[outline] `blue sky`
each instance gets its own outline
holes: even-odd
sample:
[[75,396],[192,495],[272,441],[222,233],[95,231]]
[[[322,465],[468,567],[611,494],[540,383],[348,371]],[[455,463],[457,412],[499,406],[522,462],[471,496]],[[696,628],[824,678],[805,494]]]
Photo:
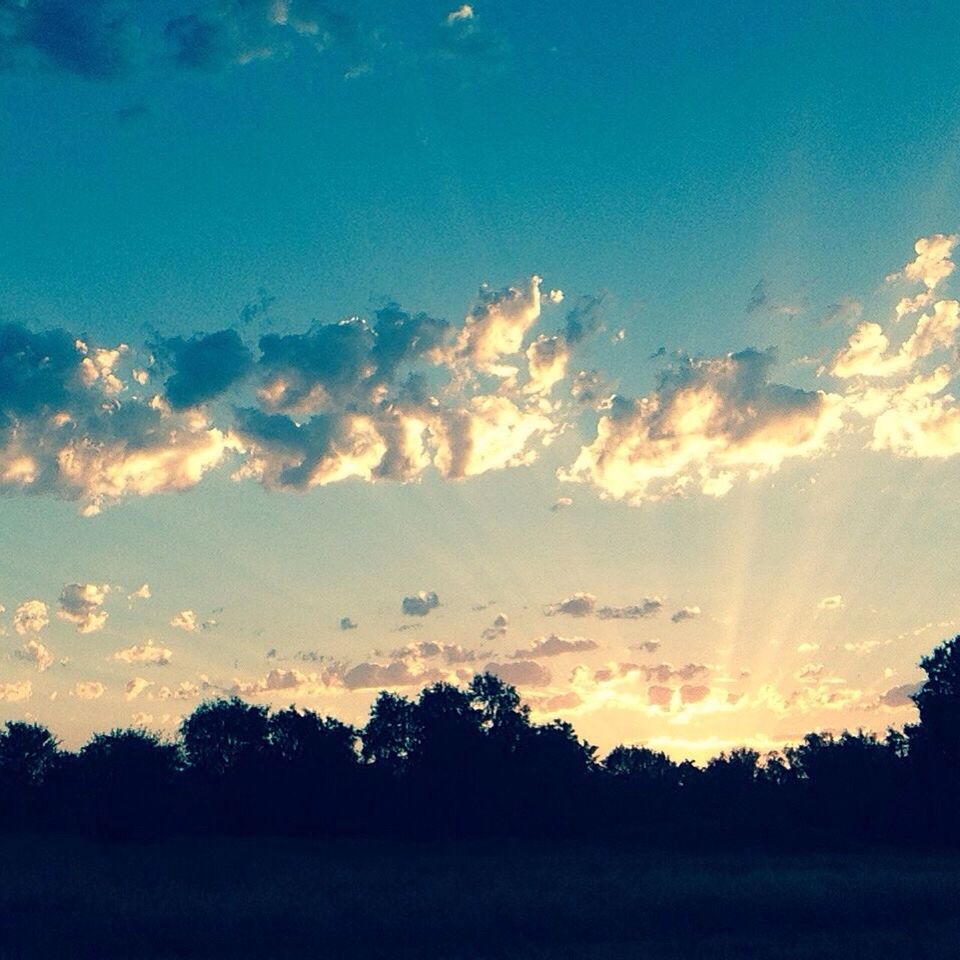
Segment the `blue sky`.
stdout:
[[[948,4],[663,5],[624,3],[327,4],[311,0],[190,0],[154,5],[21,0],[0,4],[0,322],[22,331],[64,331],[64,380],[27,410],[25,363],[44,369],[43,350],[0,358],[0,468],[0,599],[6,656],[0,663],[1,714],[38,716],[71,742],[106,724],[142,722],[168,729],[204,695],[233,691],[360,718],[373,690],[343,681],[355,664],[391,666],[411,692],[419,681],[506,663],[537,710],[564,715],[595,742],[653,741],[681,754],[741,740],[774,745],[811,727],[882,726],[911,718],[896,690],[917,681],[916,657],[951,631],[958,590],[952,554],[959,450],[950,389],[957,363],[950,309],[950,264],[958,226],[956,37]],[[358,316],[371,323],[389,303],[448,322],[432,353],[421,338],[394,371],[350,394],[299,361],[311,340],[286,340],[295,360],[269,366],[260,342]],[[354,477],[289,482],[289,451],[268,446],[266,421],[240,431],[237,409],[254,409],[300,428],[313,415],[337,425]],[[423,430],[424,465],[359,467],[356,414],[381,432],[389,428]],[[496,324],[532,299],[530,276],[541,277],[542,306],[510,328],[522,339],[494,357],[468,316]],[[541,334],[570,358],[550,389],[535,390],[524,354]],[[191,366],[182,345],[228,330],[238,359],[226,374],[221,350]],[[128,458],[143,448],[168,451],[161,477],[149,483]],[[421,618],[401,613],[402,598],[436,591],[441,604]],[[531,644],[553,634],[590,643],[547,657]],[[839,362],[851,339],[881,336],[887,348]],[[406,373],[423,373],[440,406],[410,399]],[[15,614],[29,600],[46,605],[48,625],[27,627]],[[470,444],[465,469],[444,469],[443,445]],[[580,593],[595,598],[581,616],[545,610]],[[571,395],[579,370],[597,372],[593,400]],[[897,353],[928,314],[942,331]],[[529,438],[498,460],[509,418]],[[169,623],[183,609],[217,625],[188,631]],[[905,385],[942,369],[939,391],[911,394]],[[68,585],[93,586],[101,602],[78,608]],[[411,648],[419,642],[461,646],[473,659]],[[577,307],[589,318],[584,337],[562,335]],[[170,405],[176,372],[198,403]],[[646,597],[662,604],[644,618],[622,613]],[[114,657],[151,641],[171,656],[138,653]],[[676,434],[679,460],[652,441]],[[899,300],[929,294],[896,322]],[[605,447],[596,438],[604,419],[617,435]],[[718,401],[702,431],[690,421]],[[126,599],[146,582],[152,597]]]

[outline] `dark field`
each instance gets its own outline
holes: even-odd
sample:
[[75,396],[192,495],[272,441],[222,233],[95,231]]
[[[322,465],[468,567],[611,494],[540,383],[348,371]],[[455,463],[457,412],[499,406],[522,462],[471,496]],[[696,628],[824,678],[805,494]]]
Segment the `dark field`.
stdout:
[[593,846],[578,848],[384,845],[342,842],[329,844],[283,840],[210,840],[115,846],[52,838],[0,840],[2,862],[0,960],[39,957],[140,958],[262,958],[354,957],[543,960],[558,958],[786,958],[865,957],[955,958],[960,956],[960,858],[896,854],[858,854],[781,857],[631,853]]

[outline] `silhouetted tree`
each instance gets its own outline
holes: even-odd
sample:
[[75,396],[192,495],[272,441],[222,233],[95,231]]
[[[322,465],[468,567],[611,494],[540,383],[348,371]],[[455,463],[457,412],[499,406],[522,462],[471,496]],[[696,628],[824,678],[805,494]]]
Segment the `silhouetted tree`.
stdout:
[[87,814],[98,836],[119,838],[150,838],[164,832],[177,817],[174,792],[175,777],[181,766],[181,754],[178,744],[162,742],[155,734],[142,729],[117,729],[105,734],[96,734],[80,751],[77,769]]
[[207,776],[218,776],[242,763],[253,763],[266,747],[268,730],[267,707],[248,703],[235,696],[229,699],[211,700],[200,704],[182,723],[180,728],[186,759],[192,769]]
[[945,772],[956,772],[960,761],[960,635],[942,643],[920,661],[920,665],[927,675],[926,680],[912,698],[919,712],[920,725],[908,727],[910,747],[922,762]]
[[268,719],[269,762],[268,767],[273,801],[269,804],[281,832],[328,834],[352,832],[361,810],[357,776],[358,758],[357,750],[358,732],[352,726],[309,710],[300,711],[293,707],[273,713]]
[[399,772],[405,762],[417,749],[420,739],[418,716],[413,703],[403,696],[382,690],[372,705],[368,721],[361,734],[363,759],[369,763],[374,763],[393,772]]
[[48,729],[37,723],[12,721],[6,723],[0,735],[0,810],[3,814],[3,823],[9,826],[23,826],[40,823],[47,818],[47,808],[52,797],[42,789],[54,777],[63,759],[56,740]]
[[46,728],[38,723],[14,721],[8,721],[0,737],[0,777],[7,788],[36,786],[42,784],[55,768],[59,755],[58,742]]
[[920,662],[928,678],[915,697],[921,719],[902,733],[811,733],[779,754],[763,756],[745,747],[720,754],[701,767],[640,746],[616,746],[600,764],[595,751],[567,722],[534,723],[515,688],[490,673],[475,676],[465,688],[441,681],[425,687],[414,700],[385,690],[376,697],[363,730],[309,710],[291,708],[275,711],[234,697],[201,703],[181,724],[179,741],[165,742],[143,730],[118,730],[96,735],[77,753],[62,751],[49,731],[36,723],[8,722],[0,732],[0,821],[9,829],[93,830],[100,837],[145,838],[175,831],[348,836],[480,837],[491,836],[613,837],[669,846],[743,843],[837,844],[884,841],[960,842],[960,639],[946,641]]

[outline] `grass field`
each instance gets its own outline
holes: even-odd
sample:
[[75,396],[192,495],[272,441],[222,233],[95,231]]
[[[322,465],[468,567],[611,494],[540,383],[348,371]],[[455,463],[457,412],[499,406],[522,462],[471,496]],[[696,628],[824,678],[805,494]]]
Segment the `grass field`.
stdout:
[[258,840],[179,841],[140,845],[101,845],[73,840],[0,838],[0,960],[41,957],[84,958],[420,958],[434,960],[619,960],[629,958],[705,958],[803,960],[870,957],[953,958],[960,956],[960,858],[869,854],[797,857],[709,856],[628,853],[601,847],[385,845]]

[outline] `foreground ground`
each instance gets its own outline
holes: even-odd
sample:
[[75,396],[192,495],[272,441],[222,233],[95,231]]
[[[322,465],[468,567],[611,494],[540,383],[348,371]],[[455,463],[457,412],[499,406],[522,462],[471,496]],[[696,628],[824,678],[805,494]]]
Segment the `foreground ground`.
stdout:
[[386,958],[436,960],[616,960],[656,958],[817,960],[895,955],[916,958],[956,958],[960,953],[960,857],[876,854],[774,857],[717,855],[705,857],[620,852],[600,847],[431,846],[253,840],[181,841],[152,844],[110,845],[20,837],[0,839],[0,960],[55,957],[169,960],[173,958]]

